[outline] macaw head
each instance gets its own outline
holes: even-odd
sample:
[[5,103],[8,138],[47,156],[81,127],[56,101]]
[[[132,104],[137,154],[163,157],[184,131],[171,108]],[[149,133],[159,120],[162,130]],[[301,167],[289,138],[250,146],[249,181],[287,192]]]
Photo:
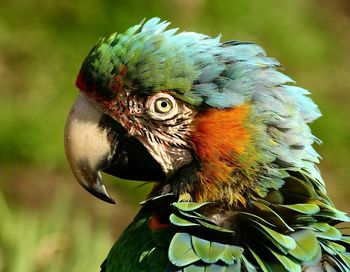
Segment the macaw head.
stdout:
[[65,134],[65,147],[70,166],[78,182],[91,193],[107,202],[114,202],[105,190],[100,171],[125,179],[157,182],[152,194],[156,195],[172,193],[180,199],[191,199],[195,201],[216,201],[228,204],[245,204],[248,194],[264,194],[281,186],[285,177],[295,169],[323,183],[315,165],[318,161],[318,155],[311,146],[315,139],[307,124],[320,116],[317,106],[307,97],[308,91],[292,85],[292,80],[277,70],[279,66],[278,61],[267,56],[262,48],[252,43],[234,41],[222,42],[218,39],[191,32],[176,33],[177,29],[166,29],[169,24],[154,18],[130,28],[125,32],[100,39],[87,56],[83,63],[76,81],[80,94],[68,117]]

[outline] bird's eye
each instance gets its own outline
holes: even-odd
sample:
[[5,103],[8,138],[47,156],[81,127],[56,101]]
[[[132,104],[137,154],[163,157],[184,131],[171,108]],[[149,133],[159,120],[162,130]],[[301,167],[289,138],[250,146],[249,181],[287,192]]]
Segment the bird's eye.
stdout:
[[148,98],[147,106],[148,106],[150,116],[155,119],[162,120],[168,119],[171,118],[178,113],[178,108],[177,101],[169,94],[160,92],[153,95]]
[[169,98],[161,97],[163,98],[158,98],[155,102],[155,111],[159,113],[168,113],[173,107],[173,105]]

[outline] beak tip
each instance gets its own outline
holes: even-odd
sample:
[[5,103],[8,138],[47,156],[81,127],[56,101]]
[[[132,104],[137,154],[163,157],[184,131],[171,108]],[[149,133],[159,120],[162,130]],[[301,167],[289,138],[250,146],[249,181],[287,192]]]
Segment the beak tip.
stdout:
[[111,204],[116,204],[115,200],[108,194],[106,190],[104,185],[98,185],[100,186],[95,187],[97,186],[91,187],[83,186],[87,191],[99,199]]
[[96,195],[97,197],[106,202],[110,204],[116,204],[115,200],[109,196],[107,195],[101,194],[103,195]]

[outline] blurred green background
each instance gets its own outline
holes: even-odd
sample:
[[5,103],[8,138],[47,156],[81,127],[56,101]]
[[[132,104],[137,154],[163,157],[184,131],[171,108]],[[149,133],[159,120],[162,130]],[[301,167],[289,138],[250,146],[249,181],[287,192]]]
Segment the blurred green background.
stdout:
[[204,0],[132,1],[34,0],[2,0],[0,4],[0,234],[0,271],[12,272],[43,271],[96,271],[115,239],[136,213],[138,201],[142,200],[149,188],[136,183],[107,182],[107,186],[118,202],[116,206],[105,204],[89,195],[74,181],[65,160],[63,148],[63,130],[66,116],[77,94],[74,82],[82,60],[98,38],[116,31],[120,32],[146,18],[157,16],[170,21],[182,30],[201,32],[214,36],[222,32],[223,40],[235,39],[253,41],[263,46],[270,56],[276,56],[285,67],[285,72],[296,80],[298,84],[312,91],[312,97],[325,115],[312,125],[313,131],[325,143],[317,148],[324,159],[320,166],[331,196],[338,207],[350,213],[350,185],[349,181],[350,145],[350,2],[346,0],[327,1],[323,0],[266,0],[216,1]]

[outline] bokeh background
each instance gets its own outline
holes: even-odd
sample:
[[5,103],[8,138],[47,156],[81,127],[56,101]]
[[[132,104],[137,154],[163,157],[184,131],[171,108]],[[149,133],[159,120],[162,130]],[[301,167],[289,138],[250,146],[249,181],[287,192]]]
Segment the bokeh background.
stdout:
[[120,32],[146,18],[157,16],[173,22],[173,26],[185,30],[200,32],[215,36],[221,33],[224,40],[234,39],[253,41],[263,46],[270,56],[277,57],[285,67],[285,72],[296,80],[298,84],[312,91],[312,97],[325,115],[312,125],[313,132],[324,142],[317,149],[324,159],[320,166],[331,196],[338,207],[350,213],[350,121],[350,2],[346,0],[264,0],[230,0],[224,1],[198,0],[138,1],[58,0],[0,0],[0,271],[12,272],[71,271],[96,271],[115,239],[136,213],[137,203],[144,198],[149,187],[132,182],[127,183],[106,177],[109,190],[119,203],[115,206],[105,204],[86,193],[74,180],[65,161],[63,146],[63,134],[65,119],[77,93],[74,82],[82,60],[98,38],[116,31]]

